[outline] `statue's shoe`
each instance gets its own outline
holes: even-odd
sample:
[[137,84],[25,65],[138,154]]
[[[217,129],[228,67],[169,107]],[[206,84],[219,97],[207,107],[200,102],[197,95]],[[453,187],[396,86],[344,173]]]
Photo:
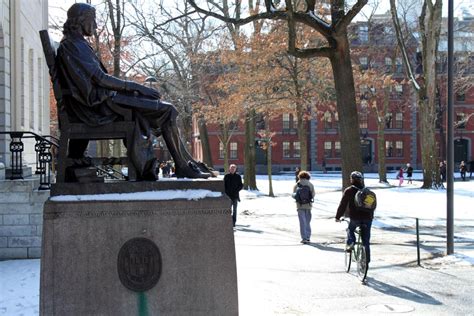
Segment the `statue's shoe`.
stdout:
[[203,179],[207,179],[212,175],[209,173],[203,172],[197,168],[195,169],[189,165],[184,168],[177,169],[176,172],[176,176],[179,178]]

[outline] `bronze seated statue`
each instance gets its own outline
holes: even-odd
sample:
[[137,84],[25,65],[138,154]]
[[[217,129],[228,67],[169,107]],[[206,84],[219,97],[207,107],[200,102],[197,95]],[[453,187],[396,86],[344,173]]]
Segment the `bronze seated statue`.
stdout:
[[[91,36],[96,28],[95,9],[90,5],[83,3],[76,3],[69,8],[63,31],[63,37],[60,43],[55,61],[54,77],[50,69],[52,79],[56,79],[60,87],[62,96],[61,105],[67,114],[69,121],[82,123],[95,128],[123,120],[123,116],[116,109],[129,109],[133,117],[133,136],[123,139],[131,139],[132,143],[125,144],[127,148],[129,163],[133,165],[137,180],[155,180],[157,167],[152,148],[151,135],[162,136],[175,163],[175,173],[178,178],[207,178],[211,176],[211,172],[204,163],[195,161],[189,153],[180,138],[176,120],[179,113],[172,104],[161,101],[160,93],[156,90],[131,81],[126,81],[107,74],[106,69],[96,55],[84,36]],[[88,146],[89,138],[85,134],[83,139],[77,138],[69,140],[67,152],[68,158],[84,162],[84,153]]]

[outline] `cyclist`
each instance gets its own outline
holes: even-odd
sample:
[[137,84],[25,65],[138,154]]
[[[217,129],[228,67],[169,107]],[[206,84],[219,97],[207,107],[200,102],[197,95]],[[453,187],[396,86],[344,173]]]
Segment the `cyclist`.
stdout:
[[352,251],[356,240],[354,231],[357,227],[361,226],[362,242],[366,250],[367,260],[368,264],[370,261],[370,236],[373,217],[373,211],[359,211],[355,205],[354,198],[358,190],[364,188],[364,181],[362,173],[358,171],[353,171],[350,176],[351,185],[345,189],[335,217],[336,222],[340,222],[340,218],[347,212],[350,219],[348,229],[347,238],[346,251]]

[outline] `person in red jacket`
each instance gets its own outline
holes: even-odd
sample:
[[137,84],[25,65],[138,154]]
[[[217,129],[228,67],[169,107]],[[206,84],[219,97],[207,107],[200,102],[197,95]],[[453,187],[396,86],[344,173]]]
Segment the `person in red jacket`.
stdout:
[[362,242],[366,250],[367,258],[367,262],[370,263],[370,244],[371,228],[374,212],[365,210],[363,211],[358,210],[354,202],[354,198],[359,189],[363,189],[365,187],[362,173],[358,171],[353,171],[351,174],[351,185],[345,189],[335,217],[336,222],[339,222],[341,218],[346,214],[350,219],[347,234],[346,251],[350,251],[352,250],[356,240],[354,230],[355,232],[356,227],[361,227],[362,238]]

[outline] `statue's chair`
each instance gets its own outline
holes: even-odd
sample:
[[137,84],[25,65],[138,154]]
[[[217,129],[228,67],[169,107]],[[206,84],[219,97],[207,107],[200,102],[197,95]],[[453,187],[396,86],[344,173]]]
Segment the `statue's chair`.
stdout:
[[[71,95],[70,91],[60,85],[56,65],[56,50],[52,45],[47,30],[40,30],[40,36],[53,87],[54,96],[56,100],[60,136],[58,156],[58,164],[56,182],[61,183],[66,182],[66,174],[67,168],[73,166],[75,160],[68,157],[69,144],[70,140],[78,139],[97,140],[102,140],[123,139],[128,145],[132,144],[133,134],[135,123],[132,116],[132,111],[115,105],[112,110],[120,115],[122,119],[105,125],[94,127],[89,126],[83,123],[78,123],[70,121],[65,107]],[[129,150],[127,150],[127,157],[118,157],[113,164],[128,165],[128,177],[129,181],[135,181],[137,172],[129,158]],[[106,157],[95,157],[91,159],[93,165],[98,166],[103,165],[105,161],[111,161]]]

